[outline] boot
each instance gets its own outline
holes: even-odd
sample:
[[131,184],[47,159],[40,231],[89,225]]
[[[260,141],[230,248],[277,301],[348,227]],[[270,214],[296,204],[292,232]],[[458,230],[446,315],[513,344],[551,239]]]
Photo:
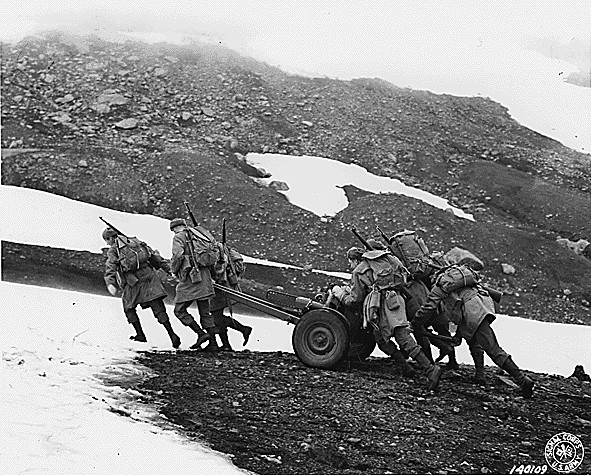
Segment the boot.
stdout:
[[176,334],[172,328],[171,324],[169,320],[168,320],[163,323],[162,324],[166,330],[170,338],[172,345],[175,349],[179,348],[181,343],[180,337]]
[[397,348],[393,353],[389,353],[393,361],[397,367],[399,367],[403,376],[412,376],[415,372],[412,366],[408,362],[401,352]]
[[429,381],[428,384],[428,389],[433,390],[437,388],[439,381],[441,375],[443,371],[441,367],[437,365],[431,363],[422,351],[413,358],[419,366],[425,373]]
[[486,380],[484,370],[484,352],[480,351],[481,352],[472,352],[471,350],[471,355],[473,359],[475,367],[474,377],[473,381],[477,384],[482,386],[486,386]]
[[457,371],[459,368],[455,353],[455,350],[452,350],[448,355],[448,362],[446,368],[453,371]]
[[508,357],[501,368],[506,371],[517,383],[521,389],[522,395],[524,398],[528,399],[532,397],[534,382],[520,370],[520,369],[513,361],[511,357]]
[[146,336],[143,331],[141,324],[142,323],[138,320],[130,323],[136,331],[136,335],[134,335],[130,336],[130,340],[132,340],[140,342],[147,342],[147,340]]
[[233,350],[229,342],[227,330],[221,330],[219,334],[222,344],[220,348],[220,351],[227,351],[232,352]]
[[215,336],[216,332],[215,328],[208,328],[207,330],[207,334],[209,337],[209,341],[208,345],[204,348],[203,347],[203,351],[212,352],[216,352],[220,350],[220,348],[217,343]]
[[189,326],[198,336],[196,343],[189,348],[198,350],[201,349],[201,345],[207,341],[211,341],[211,336],[203,330],[197,322],[193,321]]
[[244,345],[245,347],[249,340],[249,338],[252,332],[252,327],[244,325],[239,322],[233,318],[231,318],[230,324],[227,326],[242,333],[244,341],[243,342],[243,347]]

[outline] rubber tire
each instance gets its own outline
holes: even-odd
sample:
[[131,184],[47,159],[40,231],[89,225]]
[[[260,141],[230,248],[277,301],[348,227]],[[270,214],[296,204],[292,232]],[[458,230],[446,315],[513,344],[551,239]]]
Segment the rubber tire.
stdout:
[[358,339],[351,342],[347,357],[348,360],[357,361],[362,361],[368,358],[373,352],[377,345],[372,331],[363,330],[359,332]]
[[296,325],[292,335],[292,343],[295,354],[304,365],[315,368],[330,369],[336,366],[346,357],[349,347],[349,332],[346,322],[336,314],[327,309],[314,309],[304,314]]

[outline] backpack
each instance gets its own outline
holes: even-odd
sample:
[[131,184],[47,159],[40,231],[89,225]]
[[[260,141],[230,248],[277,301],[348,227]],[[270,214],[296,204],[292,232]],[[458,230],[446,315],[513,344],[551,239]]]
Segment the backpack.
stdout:
[[427,276],[431,268],[429,265],[429,249],[424,241],[415,231],[409,230],[405,230],[394,235],[390,240],[390,248],[392,252],[405,266],[413,277]]
[[368,251],[361,256],[368,261],[367,262],[373,273],[373,287],[377,290],[382,290],[398,288],[406,284],[406,274],[403,267],[391,257],[384,259],[379,258],[390,255],[388,251]]
[[188,227],[188,232],[187,236],[191,239],[194,256],[193,256],[197,265],[204,267],[214,266],[220,259],[222,257],[220,251],[219,246],[216,240],[208,231],[201,227]]
[[464,287],[475,287],[480,281],[480,277],[476,271],[465,265],[452,265],[441,272],[436,278],[434,285],[442,289],[446,294],[450,294]]
[[118,235],[116,241],[116,249],[120,268],[122,272],[133,272],[139,269],[144,264],[148,262],[151,256],[151,253],[146,243],[143,242],[134,237],[127,237]]

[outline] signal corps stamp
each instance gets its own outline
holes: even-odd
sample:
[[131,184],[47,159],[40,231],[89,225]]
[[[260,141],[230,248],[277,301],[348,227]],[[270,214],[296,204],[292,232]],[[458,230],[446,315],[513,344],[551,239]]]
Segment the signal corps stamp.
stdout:
[[577,469],[581,464],[584,458],[584,447],[580,439],[576,436],[567,432],[561,432],[550,438],[545,447],[544,455],[549,466],[556,471],[560,473],[568,473]]

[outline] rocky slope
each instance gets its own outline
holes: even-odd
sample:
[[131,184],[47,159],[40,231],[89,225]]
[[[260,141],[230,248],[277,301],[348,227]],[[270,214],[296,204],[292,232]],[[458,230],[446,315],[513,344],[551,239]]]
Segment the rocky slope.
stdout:
[[[503,107],[489,99],[457,97],[399,88],[379,79],[340,80],[294,76],[216,46],[197,44],[183,46],[109,43],[95,37],[82,38],[56,33],[2,46],[2,183],[40,189],[120,210],[149,213],[168,218],[184,214],[183,200],[188,200],[206,227],[219,231],[223,216],[229,219],[232,242],[245,254],[298,265],[333,270],[345,270],[344,251],[356,242],[348,230],[353,224],[370,237],[377,222],[390,234],[405,228],[420,229],[433,250],[460,246],[477,254],[485,263],[484,278],[506,292],[506,312],[534,318],[590,323],[591,261],[555,243],[558,237],[574,240],[591,237],[590,159],[516,123]],[[317,155],[359,164],[380,175],[394,177],[437,194],[476,216],[476,223],[461,221],[442,211],[398,195],[381,196],[350,192],[352,204],[333,219],[323,220],[290,204],[279,192],[255,183],[244,171],[240,158],[249,152]],[[515,267],[515,275],[503,274],[502,263]],[[302,282],[301,291],[314,292],[316,286]]]

